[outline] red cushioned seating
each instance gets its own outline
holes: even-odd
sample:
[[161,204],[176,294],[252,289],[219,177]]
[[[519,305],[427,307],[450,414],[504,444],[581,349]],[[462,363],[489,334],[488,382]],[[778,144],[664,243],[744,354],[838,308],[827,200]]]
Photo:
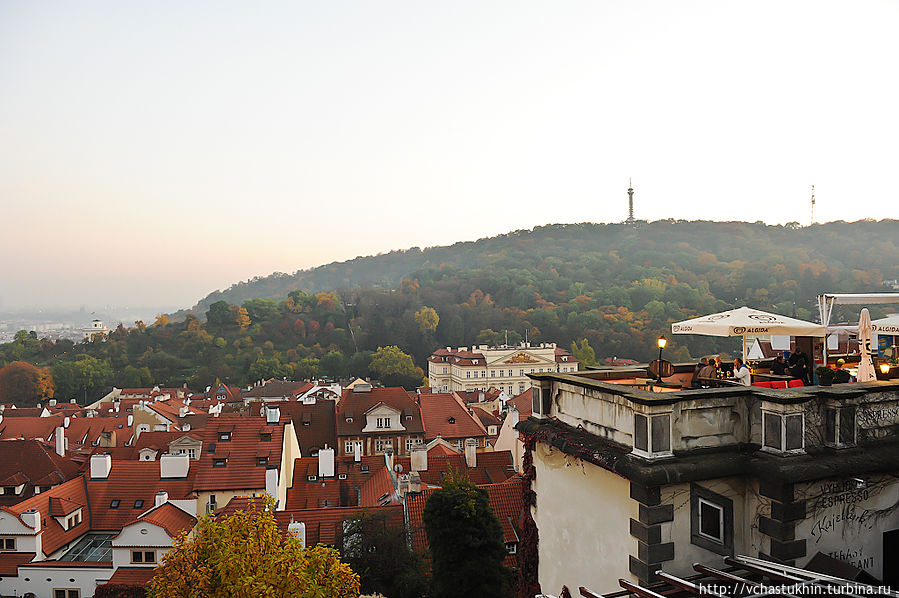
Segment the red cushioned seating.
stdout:
[[803,381],[799,379],[789,380],[789,385],[787,385],[791,388],[798,387],[803,387],[804,385]]

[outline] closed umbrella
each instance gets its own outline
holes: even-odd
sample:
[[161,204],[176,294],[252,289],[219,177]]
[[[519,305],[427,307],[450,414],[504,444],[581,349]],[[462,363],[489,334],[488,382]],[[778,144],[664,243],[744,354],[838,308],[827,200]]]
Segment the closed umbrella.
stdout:
[[872,381],[876,379],[872,355],[872,327],[870,315],[867,308],[863,308],[860,313],[858,328],[858,338],[861,348],[861,360],[858,367],[856,378],[858,382],[865,382]]

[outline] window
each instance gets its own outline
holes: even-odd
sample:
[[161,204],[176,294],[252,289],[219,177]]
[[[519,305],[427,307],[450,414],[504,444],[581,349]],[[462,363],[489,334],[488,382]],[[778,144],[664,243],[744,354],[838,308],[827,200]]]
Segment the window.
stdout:
[[219,434],[219,441],[222,442],[230,442],[231,438],[231,432],[223,432]]
[[82,520],[81,514],[80,510],[71,516],[67,518],[66,523],[66,530],[72,529],[74,527],[80,524]]
[[524,376],[525,374],[525,373],[524,369],[520,369],[519,372],[519,376]]
[[354,452],[353,446],[353,442],[351,441],[345,441],[345,451],[344,449],[345,454],[353,454]]
[[411,452],[412,447],[413,449],[414,443],[414,439],[411,437],[407,437],[405,440],[405,449],[407,453]]
[[801,451],[804,447],[804,417],[802,413],[784,415],[764,411],[763,416],[763,447],[780,451]]
[[491,371],[491,377],[496,377],[496,371]]
[[257,466],[267,466],[268,462],[268,457],[258,457],[257,460]]
[[517,553],[517,543],[513,542],[509,542],[511,543],[506,543],[506,547],[507,551],[508,554],[513,555]]
[[223,459],[214,459],[213,462],[213,466],[217,468],[222,467],[222,468],[226,466],[226,459],[222,458]]
[[155,564],[156,558],[155,551],[151,551],[131,550],[131,562],[139,564],[147,564],[145,563]]
[[80,589],[54,589],[54,598],[80,598]]
[[377,418],[377,428],[388,428],[391,426],[389,417],[384,417],[386,418]]
[[832,445],[843,446],[854,444],[856,440],[855,435],[855,420],[856,410],[855,406],[846,406],[838,408],[834,407],[825,409],[825,442]]
[[485,378],[486,376],[486,371],[482,371],[481,374],[481,378]]
[[6,537],[4,538],[0,538],[0,551],[16,551],[16,538]]
[[671,435],[670,426],[670,414],[663,414],[650,416],[638,413],[634,413],[634,450],[652,455],[657,454],[668,454],[671,450],[670,439]]
[[499,375],[500,377],[504,377],[504,375],[505,371],[503,370],[499,370]]
[[691,543],[721,555],[728,556],[733,555],[733,503],[731,499],[699,485],[692,484],[690,489],[691,527]]
[[704,537],[723,544],[724,540],[724,510],[725,509],[701,498],[698,499],[699,517],[699,528],[698,533]]
[[116,499],[111,501],[109,509],[118,509],[120,504],[120,500]]
[[7,495],[13,495],[17,494],[16,491],[15,487],[11,486],[6,486],[2,488],[2,494]]
[[[270,442],[272,439],[272,433],[262,433],[260,436],[260,441],[263,442]],[[306,423],[308,422],[304,422],[304,426]]]
[[142,499],[136,499],[134,503],[133,508],[135,509],[139,509],[143,507],[144,505],[144,500]]
[[471,373],[472,372],[468,371],[466,373],[466,378],[471,378]]
[[375,442],[375,447],[376,451],[380,452],[384,450],[384,440],[380,438],[377,438]]

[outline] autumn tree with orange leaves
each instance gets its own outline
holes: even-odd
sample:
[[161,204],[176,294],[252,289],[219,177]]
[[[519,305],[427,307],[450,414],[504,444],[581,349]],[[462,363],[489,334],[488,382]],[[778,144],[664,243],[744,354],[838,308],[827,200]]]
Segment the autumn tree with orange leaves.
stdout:
[[21,361],[15,361],[0,370],[0,402],[10,402],[19,406],[25,406],[32,407],[44,398],[52,398],[56,387],[48,368],[39,368],[27,362]]
[[204,517],[190,536],[184,535],[177,540],[172,550],[166,554],[148,588],[150,598],[182,598],[307,597],[358,598],[360,593],[359,578],[340,558],[337,550],[321,545],[305,549],[295,536],[282,534],[275,520],[273,499],[267,497],[228,517],[216,519]]

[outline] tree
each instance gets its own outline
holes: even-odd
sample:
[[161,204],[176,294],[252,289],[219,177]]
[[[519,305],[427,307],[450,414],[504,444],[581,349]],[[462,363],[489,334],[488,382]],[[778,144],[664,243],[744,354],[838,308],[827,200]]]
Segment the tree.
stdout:
[[352,569],[360,575],[361,590],[367,594],[378,593],[394,598],[418,598],[426,592],[427,586],[422,558],[407,545],[403,524],[392,526],[383,510],[373,509],[364,513],[357,518],[347,522],[344,532],[344,548],[342,554]]
[[423,519],[432,557],[433,569],[431,591],[432,598],[453,598],[459,596],[505,596],[508,591],[509,572],[503,565],[506,554],[501,525],[490,507],[488,492],[476,486],[459,472],[450,471],[443,481],[443,486],[428,497],[423,513]]
[[54,397],[55,386],[53,378],[48,368],[39,368],[29,363],[22,361],[15,361],[0,370],[0,400],[22,406],[33,406],[44,398]]
[[137,367],[131,365],[127,365],[124,370],[123,383],[126,388],[143,388],[152,386],[153,378],[151,373],[148,367],[137,368]]
[[182,535],[167,554],[149,584],[150,598],[223,598],[252,596],[318,598],[357,598],[359,594],[359,578],[348,565],[342,563],[336,550],[320,545],[306,550],[295,536],[282,534],[274,515],[274,500],[268,495],[260,504],[251,501],[247,508],[225,518],[215,519],[208,516],[201,519],[192,537]]
[[371,361],[369,367],[371,372],[378,377],[385,386],[403,386],[410,389],[420,385],[424,377],[423,370],[415,366],[411,356],[405,353],[397,346],[378,347]]
[[81,354],[75,361],[63,362],[53,365],[51,369],[54,378],[57,382],[57,395],[63,399],[75,397],[80,393],[85,401],[87,394],[107,384],[112,377],[112,370],[107,360],[99,360],[89,355]]
[[242,331],[249,327],[252,322],[248,314],[248,310],[243,307],[234,307],[232,310],[234,321]]
[[594,349],[588,343],[587,339],[582,338],[579,345],[576,340],[572,342],[571,349],[572,354],[579,362],[579,369],[586,369],[586,366],[592,365],[596,365],[596,358]]
[[425,306],[414,314],[414,319],[418,324],[422,334],[432,334],[436,331],[439,321],[439,317],[437,313],[433,308]]
[[229,304],[225,301],[217,301],[210,305],[206,314],[207,324],[216,329],[220,329],[225,327],[233,321],[233,316]]

